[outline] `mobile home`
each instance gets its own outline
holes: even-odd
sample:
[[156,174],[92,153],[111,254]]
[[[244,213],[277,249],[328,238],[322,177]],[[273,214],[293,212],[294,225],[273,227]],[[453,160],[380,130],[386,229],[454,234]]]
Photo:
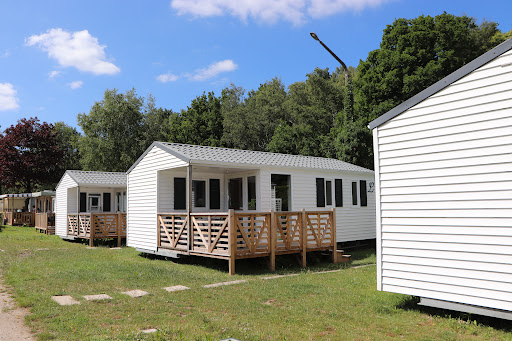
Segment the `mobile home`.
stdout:
[[[292,244],[304,242],[308,237],[299,237],[300,231],[293,236],[285,234],[292,229],[289,225],[299,226],[314,225],[314,231],[303,232],[318,243],[310,248],[336,247],[336,242],[343,242],[375,238],[375,219],[374,178],[373,171],[338,160],[333,159],[171,143],[154,142],[128,171],[128,228],[127,245],[144,252],[169,255],[169,249],[174,252],[212,254],[219,241],[227,243],[229,238],[242,238],[236,243],[245,245],[251,251],[243,257],[254,256],[260,246],[268,252],[273,252],[267,246],[275,219],[285,219],[287,228],[280,229],[276,237],[279,242],[286,241],[283,252],[291,252]],[[236,217],[243,221],[258,221],[259,227],[248,224],[253,228],[251,236],[240,230],[238,236],[228,237],[228,226],[233,225]],[[212,219],[217,221],[216,234],[212,234]],[[270,223],[271,211],[279,212]],[[230,218],[229,209],[236,215]],[[221,257],[220,251],[212,256]],[[259,235],[263,231],[268,234]]]
[[79,238],[88,239],[92,245],[94,239],[103,238],[120,238],[126,236],[126,174],[118,172],[103,172],[89,171],[67,170],[62,177],[56,188],[55,223],[55,230],[57,235],[64,239],[72,239]]
[[455,310],[512,319],[512,85],[512,39],[511,38],[369,124],[374,140],[377,216],[377,290],[420,296],[421,304]]

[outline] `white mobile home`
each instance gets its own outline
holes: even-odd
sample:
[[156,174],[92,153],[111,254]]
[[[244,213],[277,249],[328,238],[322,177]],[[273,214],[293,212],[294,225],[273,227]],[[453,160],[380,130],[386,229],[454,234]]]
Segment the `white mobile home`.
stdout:
[[503,43],[382,116],[368,125],[373,130],[374,142],[377,212],[377,280],[378,290],[421,296],[421,304],[461,311],[512,319],[512,63],[512,38]]
[[[222,215],[231,209],[238,213],[250,213],[277,211],[281,212],[316,211],[335,211],[336,236],[332,239],[341,242],[375,238],[375,203],[373,190],[374,178],[373,171],[338,160],[323,158],[180,144],[154,142],[128,171],[128,228],[127,245],[145,252],[158,253],[162,246],[161,239],[172,239],[175,237],[158,226],[163,224],[161,213],[166,213],[169,220],[177,218],[169,212],[183,218],[188,213]],[[201,234],[202,240],[209,244],[208,237]]]
[[[56,187],[55,226],[55,233],[62,238],[67,239],[81,238],[90,239],[91,244],[94,238],[121,237],[118,229],[120,225],[125,231],[126,191],[126,173],[67,170]],[[97,225],[95,229],[91,229],[91,225]]]

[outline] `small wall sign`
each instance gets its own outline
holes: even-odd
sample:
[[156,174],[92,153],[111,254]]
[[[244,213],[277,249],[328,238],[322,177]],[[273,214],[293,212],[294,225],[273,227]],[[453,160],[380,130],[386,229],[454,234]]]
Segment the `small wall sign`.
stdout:
[[368,192],[374,192],[374,188],[375,186],[374,182],[369,182],[368,187]]

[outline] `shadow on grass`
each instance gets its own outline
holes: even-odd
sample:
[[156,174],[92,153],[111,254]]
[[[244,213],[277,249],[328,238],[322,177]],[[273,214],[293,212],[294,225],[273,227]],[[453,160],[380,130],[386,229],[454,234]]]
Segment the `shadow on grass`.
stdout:
[[437,316],[441,318],[450,319],[455,319],[461,321],[466,324],[476,324],[507,332],[512,332],[512,328],[511,321],[485,316],[473,314],[450,310],[418,305],[420,298],[413,296],[405,296],[407,297],[401,304],[397,305],[397,309],[402,309],[408,311],[415,311],[433,316]]
[[[321,251],[307,252],[307,267],[303,269],[300,265],[301,253],[276,256],[275,265],[276,271],[272,273],[269,269],[269,257],[261,257],[236,260],[235,270],[237,275],[260,275],[283,274],[297,273],[309,271],[317,271],[341,269],[351,267],[351,263],[344,263],[332,264],[332,256],[330,252]],[[140,256],[149,259],[161,260],[164,259],[179,264],[186,264],[204,267],[223,272],[228,272],[228,260],[197,256],[183,256],[179,258],[174,258],[161,256],[150,254],[141,253]],[[352,260],[363,260],[371,257],[375,255],[375,249],[363,249],[359,250],[352,250]]]

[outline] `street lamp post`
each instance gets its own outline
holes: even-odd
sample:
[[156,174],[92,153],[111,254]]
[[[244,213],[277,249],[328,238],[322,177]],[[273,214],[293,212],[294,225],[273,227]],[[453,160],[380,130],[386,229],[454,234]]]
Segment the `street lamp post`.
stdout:
[[312,37],[314,39],[320,43],[335,59],[339,62],[344,70],[345,76],[345,84],[348,84],[348,70],[344,62],[335,54],[322,42],[314,32],[309,33]]

